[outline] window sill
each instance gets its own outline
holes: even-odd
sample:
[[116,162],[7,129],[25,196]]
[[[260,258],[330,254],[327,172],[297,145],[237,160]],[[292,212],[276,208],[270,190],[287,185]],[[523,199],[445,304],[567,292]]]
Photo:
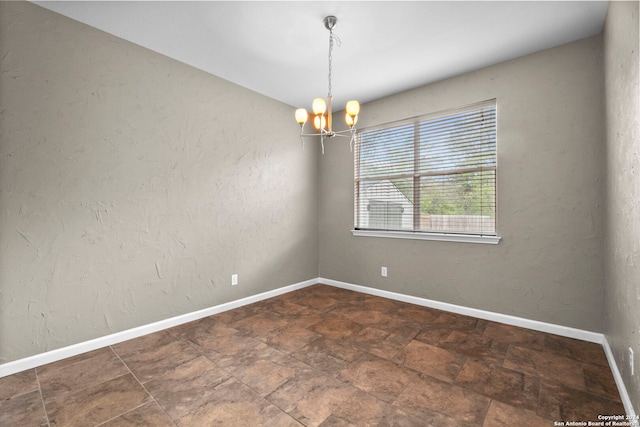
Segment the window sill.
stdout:
[[406,231],[363,230],[362,230],[353,229],[351,233],[355,236],[392,238],[403,239],[425,240],[454,242],[467,243],[496,244],[500,243],[501,237],[497,236],[465,235],[459,234],[410,232]]

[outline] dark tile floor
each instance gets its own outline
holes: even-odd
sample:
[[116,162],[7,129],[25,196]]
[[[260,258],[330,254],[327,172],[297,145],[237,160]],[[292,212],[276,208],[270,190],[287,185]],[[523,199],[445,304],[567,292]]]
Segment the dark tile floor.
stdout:
[[301,426],[553,426],[555,421],[596,421],[599,414],[612,415],[625,413],[602,346],[317,284],[301,290],[0,379],[0,426]]

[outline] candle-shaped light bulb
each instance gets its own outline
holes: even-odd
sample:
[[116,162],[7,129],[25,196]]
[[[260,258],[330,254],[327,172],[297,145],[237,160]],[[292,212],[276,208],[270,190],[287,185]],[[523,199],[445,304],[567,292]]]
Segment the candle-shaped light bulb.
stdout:
[[354,117],[358,115],[360,111],[360,106],[359,102],[355,100],[352,100],[347,102],[346,107],[346,113],[350,116]]
[[303,108],[300,108],[295,111],[295,118],[298,124],[302,126],[305,124],[308,118],[308,114],[307,110]]
[[314,118],[314,127],[319,130],[321,129],[325,129],[326,125],[326,120],[325,116],[321,115],[316,115]]
[[345,121],[347,125],[351,128],[357,123],[358,116],[351,116],[347,113],[345,113]]
[[322,98],[315,98],[313,101],[312,105],[313,113],[316,115],[323,115],[326,111],[326,103],[324,99]]

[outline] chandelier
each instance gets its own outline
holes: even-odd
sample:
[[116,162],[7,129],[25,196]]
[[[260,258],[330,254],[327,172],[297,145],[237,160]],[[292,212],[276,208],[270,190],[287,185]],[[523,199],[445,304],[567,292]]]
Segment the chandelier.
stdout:
[[356,130],[355,126],[357,122],[360,109],[360,105],[358,101],[354,100],[348,101],[345,108],[345,122],[348,127],[346,130],[338,131],[333,131],[332,104],[332,87],[331,83],[332,75],[332,54],[334,39],[340,46],[340,39],[332,33],[337,21],[336,16],[326,16],[323,21],[326,29],[329,30],[328,79],[328,93],[326,102],[324,98],[315,98],[312,103],[312,124],[317,133],[304,134],[304,127],[310,116],[306,109],[300,108],[295,111],[295,118],[300,127],[300,138],[304,147],[304,137],[319,136],[322,148],[322,152],[324,155],[324,139],[338,136],[345,137],[350,137],[350,144],[352,148]]

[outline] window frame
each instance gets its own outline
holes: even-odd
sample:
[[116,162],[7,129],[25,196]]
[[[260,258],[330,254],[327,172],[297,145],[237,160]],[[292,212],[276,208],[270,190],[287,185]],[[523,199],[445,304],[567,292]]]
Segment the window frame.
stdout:
[[[386,123],[358,130],[354,155],[354,227],[351,232],[355,236],[393,238],[473,243],[499,244],[501,238],[498,234],[498,143],[497,126],[498,106],[497,100],[493,98],[476,103],[401,120]],[[422,231],[416,231],[416,224],[420,222],[416,218],[416,210],[420,215],[420,203],[414,204],[412,216],[414,223],[413,230],[389,230],[370,228],[358,228],[358,224],[360,212],[360,160],[360,134],[375,131],[410,125],[419,127],[421,123],[459,114],[470,112],[492,106],[495,110],[495,142],[496,146],[495,150],[494,187],[494,206],[495,210],[494,221],[494,233],[487,234],[479,233]],[[417,166],[418,159],[414,157],[414,165],[411,175],[413,182],[414,200],[421,197],[420,188],[416,188],[415,181],[420,181],[423,176],[428,176],[429,172],[417,171]],[[418,151],[418,144],[414,136],[413,142],[414,152]]]

